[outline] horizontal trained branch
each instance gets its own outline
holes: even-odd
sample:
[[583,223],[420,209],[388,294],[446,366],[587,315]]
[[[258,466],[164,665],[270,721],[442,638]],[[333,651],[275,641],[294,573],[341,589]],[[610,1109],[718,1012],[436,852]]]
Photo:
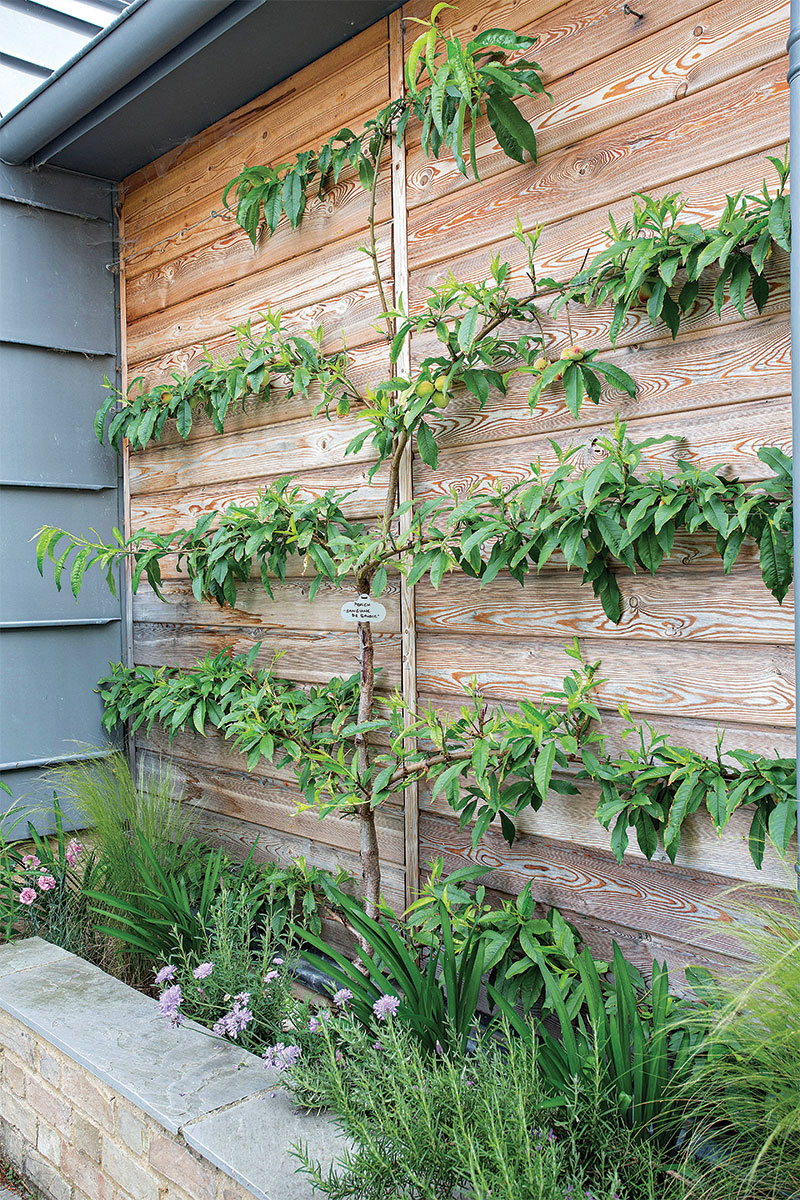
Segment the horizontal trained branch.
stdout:
[[[516,833],[515,819],[526,809],[540,810],[550,792],[575,796],[583,779],[599,783],[602,792],[596,819],[611,832],[611,851],[622,861],[631,827],[644,854],[651,859],[660,842],[674,862],[685,819],[704,805],[720,835],[739,807],[753,805],[749,847],[755,865],[761,867],[767,833],[784,853],[792,838],[796,800],[796,762],[739,750],[725,751],[720,736],[714,758],[672,744],[649,724],[636,724],[624,704],[620,709],[628,724],[625,749],[614,757],[606,753],[601,718],[592,694],[601,683],[599,663],[585,664],[576,643],[566,651],[579,663],[565,677],[560,689],[546,694],[540,706],[523,700],[514,712],[500,705],[488,710],[474,685],[457,716],[431,708],[413,714],[399,694],[388,702],[383,713],[364,723],[357,720],[359,688],[357,675],[306,689],[275,677],[274,666],[253,669],[260,645],[235,658],[229,650],[207,658],[191,670],[116,665],[98,687],[105,711],[103,723],[110,732],[120,722],[131,721],[133,730],[159,721],[171,739],[183,729],[218,728],[245,756],[248,771],[262,760],[293,768],[305,799],[301,807],[316,807],[321,814],[353,815],[365,801],[373,809],[418,780],[428,780],[434,798],[441,793],[458,815],[461,826],[471,824],[474,845],[498,818],[504,838],[513,843]],[[383,737],[365,771],[358,768],[357,737],[366,733]],[[425,742],[409,755],[404,748],[410,736]]]
[[[117,529],[112,543],[92,542],[54,527],[45,527],[38,538],[37,561],[41,573],[48,558],[53,561],[57,588],[74,553],[68,578],[77,599],[86,571],[96,565],[114,590],[113,568],[123,557],[133,559],[132,587],[135,592],[143,574],[160,597],[162,558],[176,554],[178,570],[186,569],[196,599],[235,606],[238,586],[258,568],[264,588],[272,596],[272,581],[285,579],[288,557],[301,555],[310,580],[309,597],[312,601],[323,583],[383,593],[392,565],[413,585],[427,575],[436,589],[447,571],[459,570],[486,583],[505,570],[521,584],[531,571],[539,571],[557,551],[563,555],[568,569],[579,568],[611,621],[619,623],[624,612],[616,571],[618,564],[655,574],[671,552],[676,532],[712,533],[725,571],[729,573],[747,537],[758,542],[763,583],[781,603],[793,578],[791,460],[776,447],[761,448],[758,456],[775,473],[765,481],[749,485],[725,477],[721,468],[706,471],[684,463],[672,477],[657,471],[636,475],[645,450],[671,436],[635,443],[626,438],[626,426],[617,420],[613,433],[594,442],[600,461],[577,471],[573,462],[581,447],[563,448],[553,442],[559,466],[547,476],[539,463],[531,464],[531,478],[509,488],[399,505],[390,522],[373,527],[346,519],[341,506],[347,497],[332,490],[317,498],[306,498],[288,476],[263,490],[252,504],[236,504],[204,515],[193,528],[161,536],[140,530],[125,541]],[[400,532],[396,522],[409,512],[408,529]]]
[[716,275],[712,306],[719,317],[727,293],[743,319],[748,293],[761,313],[771,290],[764,270],[776,247],[790,251],[789,161],[787,152],[784,159],[768,158],[778,174],[778,192],[772,196],[765,180],[760,194],[728,194],[719,223],[707,228],[678,220],[685,204],[677,193],[658,199],[642,194],[635,195],[632,220],[619,227],[609,213],[608,246],[566,284],[544,278],[540,283],[559,292],[550,310],[554,314],[571,299],[593,308],[609,302],[614,306],[609,338],[614,345],[631,309],[644,307],[653,326],[662,321],[676,338],[682,317],[695,310],[702,277],[711,271]]
[[[167,421],[175,420],[178,433],[185,441],[191,431],[196,410],[203,409],[219,434],[224,432],[226,418],[246,409],[247,403],[268,403],[276,381],[290,398],[298,395],[307,397],[313,383],[326,405],[346,412],[348,399],[360,400],[360,394],[348,375],[350,360],[345,350],[332,354],[322,353],[323,328],[315,326],[303,336],[287,333],[282,326],[282,312],[270,310],[263,314],[264,332],[254,337],[251,320],[234,329],[235,347],[232,356],[225,361],[204,350],[204,364],[189,375],[173,372],[169,383],[142,390],[143,377],[133,378],[123,394],[106,379],[110,394],[96,416],[95,431],[99,442],[106,438],[120,452],[124,438],[128,440],[133,450],[143,450],[150,441],[161,439]],[[111,413],[117,403],[120,411]]]
[[[188,438],[197,408],[204,410],[218,432],[224,432],[226,419],[250,403],[268,403],[275,385],[293,396],[314,397],[313,415],[344,416],[353,413],[365,423],[346,449],[358,453],[369,440],[377,455],[371,475],[391,458],[398,437],[415,438],[420,457],[431,468],[438,464],[438,445],[428,418],[447,407],[459,387],[471,391],[483,408],[493,390],[504,395],[514,374],[533,377],[527,398],[533,412],[546,388],[560,384],[569,410],[577,418],[585,401],[599,403],[603,389],[634,397],[636,381],[617,364],[599,359],[599,351],[569,342],[554,359],[548,347],[555,334],[546,330],[542,318],[556,316],[573,301],[593,306],[613,303],[612,344],[633,307],[644,309],[654,327],[665,322],[675,337],[681,316],[695,306],[703,278],[714,277],[714,309],[720,314],[727,290],[743,317],[748,288],[760,312],[771,290],[764,268],[775,246],[785,249],[790,245],[786,164],[771,158],[779,174],[779,192],[772,197],[765,182],[762,196],[729,195],[721,222],[708,229],[677,222],[682,207],[676,195],[659,201],[644,196],[634,206],[634,222],[607,231],[613,244],[570,280],[538,279],[534,260],[541,230],[525,233],[519,223],[513,234],[524,245],[528,260],[528,292],[518,297],[511,292],[512,264],[493,258],[488,279],[477,283],[461,282],[451,275],[430,291],[422,311],[409,315],[401,302],[380,315],[393,331],[389,357],[397,363],[409,337],[433,335],[440,348],[423,357],[411,378],[395,376],[360,387],[354,380],[354,363],[345,346],[335,353],[322,352],[323,329],[315,326],[303,336],[285,331],[281,311],[263,313],[264,331],[255,337],[251,322],[235,329],[235,351],[227,361],[205,352],[205,363],[189,375],[173,372],[169,382],[142,389],[143,377],[133,379],[125,395],[112,388],[96,419],[96,433],[120,450],[124,437],[136,451],[161,438],[167,422],[174,419],[180,437]],[[508,323],[530,326],[530,332],[503,334]]]

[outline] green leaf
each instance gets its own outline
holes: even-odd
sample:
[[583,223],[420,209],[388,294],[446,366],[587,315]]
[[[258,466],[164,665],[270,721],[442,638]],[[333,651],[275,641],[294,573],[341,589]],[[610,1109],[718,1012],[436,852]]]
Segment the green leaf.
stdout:
[[288,171],[283,180],[281,197],[282,204],[292,228],[297,228],[304,204],[304,191],[303,184],[299,170],[295,167]]
[[[508,151],[499,135],[502,128],[506,142],[512,139],[511,144],[527,151],[535,163],[537,155],[537,146],[534,130],[521,114],[513,102],[496,86],[490,91],[487,101],[487,112],[492,128],[497,134],[503,148]],[[525,156],[519,153],[509,155],[517,161],[523,161]]]
[[385,567],[381,565],[376,571],[372,580],[371,590],[373,595],[377,597],[381,595],[387,586],[388,578],[387,572]]
[[572,363],[565,369],[563,380],[565,391],[565,398],[567,406],[572,415],[577,419],[584,396],[584,388],[583,375],[579,364]]
[[759,542],[760,562],[763,580],[768,589],[781,603],[789,588],[792,577],[792,569],[789,555],[787,537],[780,531],[776,530],[772,520],[768,519],[765,523]]
[[550,741],[542,746],[537,755],[534,765],[534,782],[541,796],[546,798],[555,761],[557,748],[555,741]]
[[77,601],[80,592],[86,561],[90,551],[88,547],[84,547],[78,552],[72,566],[70,576],[71,590],[74,597]]
[[636,393],[636,384],[632,377],[625,371],[614,364],[605,361],[593,360],[591,364],[592,369],[605,376],[609,383],[616,389],[634,397]]
[[421,420],[416,430],[417,445],[423,462],[432,469],[436,468],[438,464],[438,449],[436,441],[432,432],[424,420]]
[[779,802],[771,811],[768,824],[769,835],[781,853],[785,855],[797,825],[797,804],[793,797]]
[[479,317],[479,310],[477,306],[472,306],[459,323],[457,340],[462,353],[467,353],[471,347],[477,330]]
[[192,426],[192,409],[188,399],[184,397],[181,401],[178,408],[176,416],[176,425],[178,433],[184,441],[187,439]]
[[463,382],[468,389],[479,401],[482,406],[488,401],[490,389],[488,381],[485,376],[479,371],[472,369],[468,369],[463,372],[462,378]]

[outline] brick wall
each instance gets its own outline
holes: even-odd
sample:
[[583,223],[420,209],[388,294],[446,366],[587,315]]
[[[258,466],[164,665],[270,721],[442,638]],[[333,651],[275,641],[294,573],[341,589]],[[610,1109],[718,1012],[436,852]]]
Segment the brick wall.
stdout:
[[40,1192],[43,1200],[252,1200],[254,1195],[189,1148],[181,1136],[171,1134],[133,1103],[93,1077],[88,1070],[0,1010],[0,1150]]

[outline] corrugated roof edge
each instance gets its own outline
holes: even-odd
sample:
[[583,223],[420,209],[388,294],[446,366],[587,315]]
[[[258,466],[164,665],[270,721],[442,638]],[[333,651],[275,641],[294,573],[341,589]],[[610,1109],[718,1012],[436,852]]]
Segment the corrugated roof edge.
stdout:
[[244,17],[264,0],[243,3],[239,0],[195,0],[177,5],[171,0],[134,0],[125,10],[0,121],[0,161],[14,165],[28,162],[46,146],[221,12],[232,8],[232,24]]

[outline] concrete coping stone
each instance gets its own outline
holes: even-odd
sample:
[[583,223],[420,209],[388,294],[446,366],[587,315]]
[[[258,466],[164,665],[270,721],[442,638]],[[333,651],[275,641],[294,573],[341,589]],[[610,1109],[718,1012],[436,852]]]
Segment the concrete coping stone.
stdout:
[[308,1142],[313,1157],[327,1165],[346,1148],[344,1140],[331,1119],[294,1109],[290,1096],[280,1088],[278,1073],[266,1071],[259,1057],[213,1036],[192,1021],[174,1029],[157,1012],[157,1002],[80,958],[36,937],[0,946],[0,1008],[150,1115],[172,1134],[180,1134],[191,1147],[262,1200],[311,1200],[312,1190],[306,1176],[295,1175],[299,1163],[290,1153],[292,1144]]

